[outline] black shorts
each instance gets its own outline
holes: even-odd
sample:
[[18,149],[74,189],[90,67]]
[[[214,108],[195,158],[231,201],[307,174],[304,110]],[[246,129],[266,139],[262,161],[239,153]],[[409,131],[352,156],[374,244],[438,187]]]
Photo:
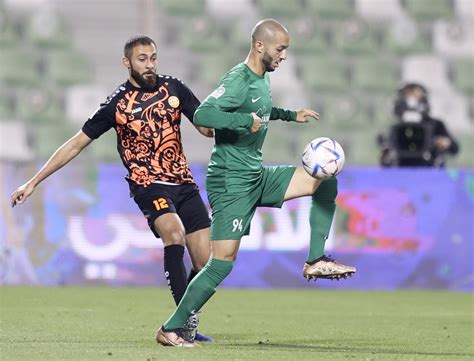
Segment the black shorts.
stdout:
[[196,184],[169,185],[153,183],[146,187],[141,186],[129,181],[131,195],[144,215],[147,219],[149,227],[157,238],[161,238],[154,228],[154,221],[160,216],[167,213],[176,213],[181,220],[184,226],[186,235],[198,230],[210,227],[210,220],[208,211],[199,193],[199,190]]

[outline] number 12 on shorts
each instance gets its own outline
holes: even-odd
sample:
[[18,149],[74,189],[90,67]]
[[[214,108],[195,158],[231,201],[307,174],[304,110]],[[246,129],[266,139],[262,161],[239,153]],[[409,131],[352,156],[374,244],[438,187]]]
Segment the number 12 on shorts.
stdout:
[[164,198],[159,198],[155,200],[154,199],[153,203],[155,207],[158,211],[165,208],[169,208],[169,206],[166,199]]
[[232,225],[233,227],[232,232],[236,232],[234,231],[239,230],[241,232],[243,228],[242,221],[243,223],[243,219],[237,219],[237,218],[232,221]]

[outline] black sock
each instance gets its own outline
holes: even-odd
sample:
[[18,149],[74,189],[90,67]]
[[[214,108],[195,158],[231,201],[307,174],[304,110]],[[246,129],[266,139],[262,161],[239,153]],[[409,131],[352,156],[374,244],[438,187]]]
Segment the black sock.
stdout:
[[172,245],[164,247],[164,264],[165,276],[168,282],[169,287],[176,304],[178,305],[185,292],[187,286],[186,271],[183,260],[184,250],[184,246],[178,245]]
[[187,284],[189,284],[192,280],[198,273],[198,272],[193,269],[195,268],[192,268],[188,276],[187,280]]

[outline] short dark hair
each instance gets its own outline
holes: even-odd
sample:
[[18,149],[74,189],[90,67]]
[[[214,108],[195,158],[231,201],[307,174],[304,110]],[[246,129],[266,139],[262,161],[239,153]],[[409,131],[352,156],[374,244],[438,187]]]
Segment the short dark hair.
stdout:
[[155,44],[154,40],[147,36],[143,35],[135,35],[127,40],[124,46],[124,56],[130,59],[132,54],[133,48],[138,45],[149,45],[153,44],[156,48],[156,42]]

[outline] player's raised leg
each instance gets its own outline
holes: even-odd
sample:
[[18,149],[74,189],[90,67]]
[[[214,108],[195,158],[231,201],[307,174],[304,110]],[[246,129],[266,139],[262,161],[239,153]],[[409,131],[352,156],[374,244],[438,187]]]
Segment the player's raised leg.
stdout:
[[357,271],[354,267],[344,265],[337,262],[333,259],[324,255],[324,247],[329,234],[336,207],[337,185],[337,178],[333,177],[327,180],[323,181],[311,177],[302,167],[298,167],[295,172],[290,182],[285,194],[285,200],[296,198],[303,196],[312,196],[312,202],[310,210],[310,222],[311,232],[308,258],[303,268],[303,275],[307,280],[320,278],[337,279],[350,276]]

